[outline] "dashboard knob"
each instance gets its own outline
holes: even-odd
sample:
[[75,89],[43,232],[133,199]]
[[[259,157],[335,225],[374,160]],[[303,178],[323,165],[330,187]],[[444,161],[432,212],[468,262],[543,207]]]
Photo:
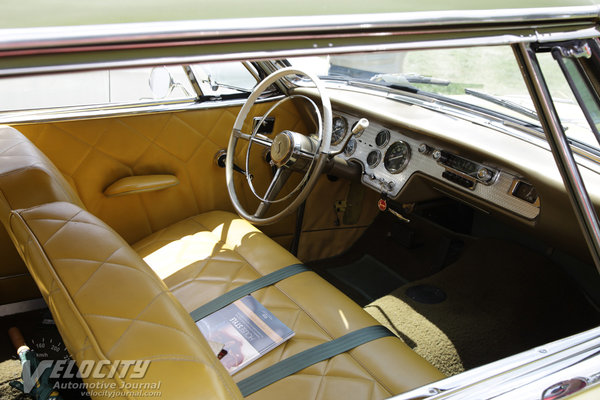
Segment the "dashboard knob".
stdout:
[[369,125],[369,121],[365,118],[362,118],[353,126],[352,131],[352,135],[359,136],[363,133],[365,129],[367,129]]
[[432,149],[431,147],[424,143],[421,143],[418,148],[418,152],[426,155],[430,153],[431,153]]
[[488,182],[493,178],[493,174],[492,173],[489,169],[483,167],[479,169],[477,173],[477,178],[482,181],[484,182]]

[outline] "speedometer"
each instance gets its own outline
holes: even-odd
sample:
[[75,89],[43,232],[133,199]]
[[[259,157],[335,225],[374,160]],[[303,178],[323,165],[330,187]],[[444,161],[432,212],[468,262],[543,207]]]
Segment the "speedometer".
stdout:
[[334,145],[339,144],[344,137],[346,133],[348,128],[348,124],[347,120],[343,117],[339,116],[335,116],[333,119],[331,140],[331,144]]
[[406,166],[410,158],[411,152],[410,147],[407,143],[402,141],[398,141],[393,143],[387,150],[384,157],[384,165],[387,171],[394,174],[402,171]]

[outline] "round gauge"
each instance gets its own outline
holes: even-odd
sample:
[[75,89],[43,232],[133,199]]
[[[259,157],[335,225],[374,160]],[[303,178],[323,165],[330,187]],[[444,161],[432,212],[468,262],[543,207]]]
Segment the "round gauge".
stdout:
[[378,150],[373,150],[368,154],[367,159],[367,163],[369,167],[373,168],[377,166],[380,163],[381,159],[381,152]]
[[352,138],[351,138],[346,145],[344,152],[346,156],[350,156],[353,155],[356,150],[357,144],[357,143],[356,139]]
[[385,129],[380,131],[377,135],[375,139],[375,142],[378,147],[383,147],[388,144],[388,143],[390,139],[390,131]]
[[406,142],[401,141],[397,142],[394,142],[387,150],[384,157],[384,165],[386,169],[391,173],[397,173],[403,170],[406,166],[410,158],[411,152],[409,145]]
[[332,129],[331,144],[334,145],[339,144],[344,137],[348,129],[348,125],[347,121],[344,117],[338,116],[334,116],[332,123]]

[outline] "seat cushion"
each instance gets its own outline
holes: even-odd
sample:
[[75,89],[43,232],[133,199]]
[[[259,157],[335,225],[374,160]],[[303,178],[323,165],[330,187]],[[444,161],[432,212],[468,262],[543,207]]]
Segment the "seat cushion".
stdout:
[[[160,231],[133,245],[136,250],[165,283],[188,312],[238,286],[286,266],[300,261],[253,226],[230,212],[213,211],[186,219]],[[445,377],[440,372],[415,353],[398,338],[387,337],[366,344],[326,361],[314,365],[256,392],[251,398],[284,398],[288,399],[345,398],[376,399],[385,398]],[[256,292],[252,295],[297,333],[293,338],[234,375],[234,380],[238,381],[298,352],[364,327],[379,324],[354,302],[313,272],[304,272]]]

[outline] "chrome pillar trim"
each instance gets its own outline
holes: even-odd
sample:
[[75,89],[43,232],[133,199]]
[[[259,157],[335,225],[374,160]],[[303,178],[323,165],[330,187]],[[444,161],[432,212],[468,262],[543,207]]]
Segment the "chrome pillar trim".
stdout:
[[579,224],[582,229],[584,237],[597,270],[600,274],[600,227],[597,214],[591,201],[563,129],[557,112],[554,107],[550,93],[543,76],[534,51],[528,46],[524,44],[513,45],[516,57],[535,105],[558,168],[560,172]]
[[475,27],[506,24],[559,23],[563,24],[578,20],[597,21],[600,9],[597,5],[574,7],[550,7],[495,10],[459,10],[346,15],[304,16],[290,16],[255,18],[250,18],[157,22],[57,27],[17,28],[0,30],[0,50],[48,49],[53,48],[83,46],[98,46],[110,44],[126,44],[200,40],[235,37],[237,41],[260,36],[270,36],[279,34],[292,35],[317,32],[328,34],[351,31],[362,32],[424,27],[467,25]]
[[251,63],[247,61],[242,61],[242,64],[253,77],[256,80],[257,84],[261,81],[261,78],[257,70],[252,63]]
[[182,67],[196,94],[198,98],[204,95],[198,81],[192,68],[189,64],[184,64],[186,65],[182,65]]

